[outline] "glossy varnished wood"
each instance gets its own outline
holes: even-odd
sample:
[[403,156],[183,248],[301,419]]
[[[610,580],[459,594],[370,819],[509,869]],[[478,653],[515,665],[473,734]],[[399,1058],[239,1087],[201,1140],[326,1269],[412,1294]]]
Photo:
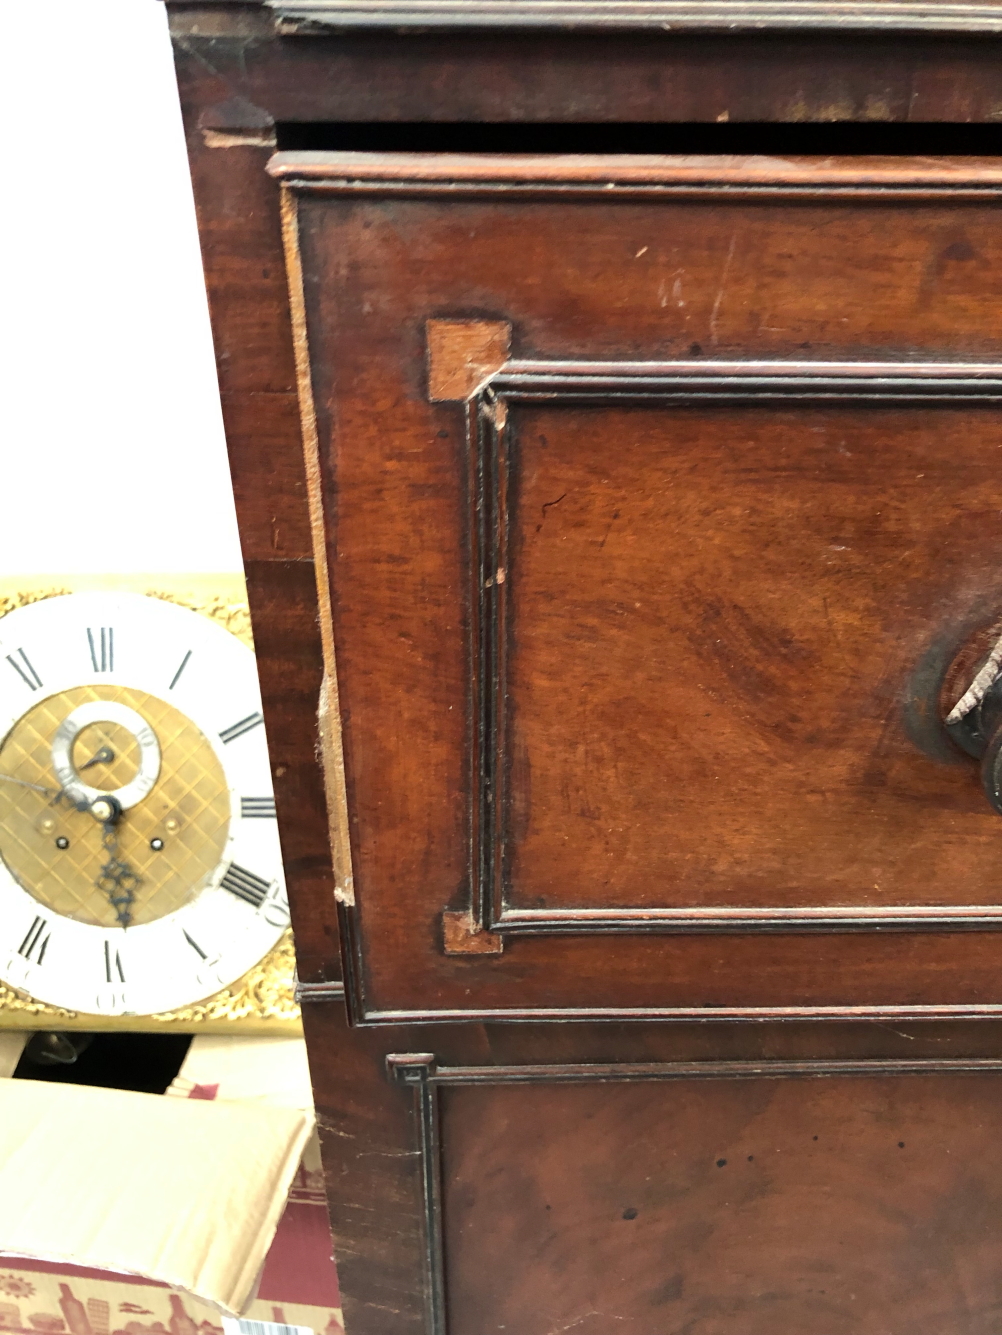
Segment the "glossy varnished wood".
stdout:
[[1002,79],[993,38],[844,34],[834,43],[829,34],[773,33],[759,36],[575,34],[493,32],[488,40],[467,34],[364,32],[277,42],[274,16],[255,4],[225,6],[169,2],[178,56],[185,78],[198,79],[203,108],[235,94],[268,111],[279,122],[387,121],[520,122],[545,121],[712,122],[725,115],[732,121],[989,122],[1002,102]]
[[906,191],[906,198],[950,191],[950,203],[958,202],[957,191],[974,198],[1002,188],[1002,169],[997,158],[932,158],[870,157],[833,159],[736,155],[687,155],[683,156],[566,154],[524,155],[421,153],[300,152],[277,153],[268,163],[269,174],[316,194],[377,193],[402,196],[421,183],[447,182],[452,194],[467,196],[479,187],[503,186],[506,198],[513,194],[555,195],[561,187],[577,187],[576,196],[585,193],[604,198],[628,185],[651,195],[670,189],[674,198],[684,194],[686,187],[699,187],[701,199],[713,188],[732,197],[782,197],[784,190],[799,188],[802,194],[829,197],[833,191],[876,198],[884,190],[889,200]]
[[333,881],[323,787],[318,783],[314,749],[316,744],[316,708],[322,674],[319,635],[313,612],[316,599],[314,574],[311,562],[249,561],[245,563],[249,588],[253,591],[255,615],[255,645],[258,659],[287,880],[296,903],[297,963],[299,982],[309,984],[338,978],[338,945],[336,920],[331,908]]
[[943,765],[917,753],[902,706],[918,663],[963,595],[1002,598],[993,576],[999,557],[977,520],[993,507],[995,411],[887,407],[594,408],[578,413],[530,403],[510,409],[507,432],[516,478],[506,559],[508,765],[503,904],[540,918],[542,910],[663,909],[802,910],[805,921],[827,907],[833,920],[872,908],[884,926],[901,910],[994,903],[997,830],[973,767]]
[[[340,982],[338,943],[322,777],[315,762],[316,714],[323,668],[317,619],[315,583],[284,265],[281,256],[278,205],[263,171],[271,151],[249,144],[211,150],[197,122],[206,106],[192,102],[181,70],[182,97],[230,459],[272,763],[273,776],[301,983]],[[225,85],[214,81],[208,105],[226,99]]]
[[[702,654],[713,669],[715,742],[737,746],[746,785],[771,777],[761,755],[816,748],[841,817],[858,802],[862,855],[894,864],[901,902],[977,903],[993,827],[971,772],[902,739],[905,664],[921,658],[923,614],[931,605],[928,672],[996,599],[989,403],[697,405],[529,402],[517,393],[595,381],[610,360],[639,384],[654,362],[907,362],[913,389],[923,361],[990,364],[953,381],[997,374],[997,163],[791,163],[729,164],[710,196],[705,162],[666,182],[624,161],[593,181],[589,164],[552,162],[518,177],[495,158],[389,163],[385,156],[297,165],[306,324],[328,540],[359,907],[342,904],[353,1030],[336,995],[335,909],[315,726],[322,665],[278,194],[264,167],[292,123],[397,122],[935,121],[992,123],[1002,102],[996,39],[782,29],[744,34],[345,31],[278,38],[276,13],[257,4],[170,5],[259,653],[306,1004],[305,1018],[349,1335],[479,1335],[484,1329],[778,1331],[933,1327],[989,1335],[996,1310],[998,1025],[982,1019],[1000,995],[993,931],[689,935],[485,931],[470,878],[477,785],[477,619],[493,605],[478,586],[477,554],[493,550],[469,519],[478,484],[469,433],[507,407],[515,460],[513,598],[509,915],[707,901],[716,870],[692,833],[700,748],[677,722],[688,783],[667,794],[656,750],[636,741],[638,701],[660,727],[669,711],[655,658],[676,664],[675,707]],[[705,817],[748,844],[743,903],[836,888],[846,869],[834,854],[788,866],[807,818],[788,805],[768,823],[709,799]],[[671,843],[628,838],[641,891],[586,815],[595,781],[573,759],[592,747],[611,777],[596,792],[639,828],[631,797],[656,788],[691,873],[668,884],[656,867]],[[428,320],[491,326],[478,354],[437,379],[428,364]],[[534,823],[524,814],[523,753],[547,774]],[[579,649],[598,645],[628,688],[615,693]],[[601,549],[594,532],[614,483],[625,499]],[[663,610],[627,609],[633,585],[650,601],[661,568]],[[804,690],[814,665],[839,684],[835,698]],[[818,578],[810,561],[821,538],[841,551]],[[872,908],[880,896],[858,876],[844,898]],[[837,593],[832,623],[814,616],[817,593]],[[476,395],[476,365],[504,392]],[[561,498],[559,459],[569,460],[575,487]],[[620,594],[593,597],[587,570]],[[596,692],[604,733],[581,700]],[[966,858],[960,824],[979,830]],[[629,535],[662,562],[637,560]]]
[[[755,1335],[808,1328],[822,1335],[842,1335],[860,1319],[894,1329],[935,1319],[969,1331],[990,1331],[999,1199],[998,1108],[1000,1078],[998,1074],[952,1080],[939,1075],[771,1079],[447,1090],[442,1113],[453,1323],[473,1335],[504,1328],[545,1335],[562,1326],[605,1335],[611,1316],[620,1330],[685,1329],[722,1335],[738,1324]],[[976,1158],[985,1174],[972,1182],[969,1155]],[[492,1257],[485,1277],[481,1257]]]
[[[998,354],[991,286],[973,280],[993,252],[999,164],[991,161],[539,160],[284,154],[271,167],[300,199],[292,240],[310,281],[304,290],[340,681],[352,707],[344,732],[358,906],[348,930],[360,945],[353,997],[357,1017],[589,1011],[823,1013],[997,1005],[991,947],[943,930],[995,921],[994,821],[972,772],[924,752],[912,726],[919,670],[934,645],[999,598],[992,532],[997,367],[958,359]],[[481,388],[483,424],[469,437],[463,404],[438,404],[424,377],[429,320],[507,319],[511,361]],[[441,914],[478,901],[478,853],[494,825],[485,928],[574,934],[561,943],[526,938],[473,960],[440,953]],[[731,934],[719,942],[586,941],[590,934],[718,928]],[[851,941],[843,929],[939,925],[935,942]],[[748,952],[734,933],[762,926],[834,931],[826,942],[780,936]],[[506,427],[488,447],[494,402],[503,404]],[[486,755],[487,808],[479,807],[477,769]]]
[[740,1030],[714,1025],[429,1026],[357,1031],[346,1046],[340,1009],[326,1005],[307,1012],[308,1035],[315,1051],[341,1051],[341,1063],[316,1066],[316,1094],[332,1177],[332,1211],[348,1328],[428,1331],[425,1234],[430,1222],[422,1175],[422,1125],[413,1084],[391,1085],[380,1068],[386,1050],[396,1072],[429,1073],[435,1085],[441,1178],[438,1221],[445,1245],[445,1293],[452,1329],[480,1332],[487,1321],[544,1331],[578,1320],[599,1332],[612,1315],[645,1331],[657,1320],[714,1330],[738,1320],[773,1320],[770,1329],[795,1330],[812,1321],[835,1335],[846,1328],[846,1293],[862,1291],[866,1311],[885,1310],[888,1264],[905,1279],[896,1299],[916,1315],[937,1310],[958,1329],[988,1331],[993,1307],[993,1109],[999,1084],[998,1030],[986,1024],[965,1033],[954,1026],[758,1027]]

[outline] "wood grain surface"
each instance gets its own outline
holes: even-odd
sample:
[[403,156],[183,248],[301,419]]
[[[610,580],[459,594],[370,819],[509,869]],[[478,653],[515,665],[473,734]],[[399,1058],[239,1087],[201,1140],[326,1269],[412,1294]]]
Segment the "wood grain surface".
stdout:
[[[223,410],[272,763],[273,777],[301,982],[339,984],[340,962],[322,777],[314,757],[317,740],[316,714],[323,671],[310,532],[278,203],[264,170],[270,149],[245,145],[223,149],[209,149],[197,123],[205,107],[178,68],[217,360]],[[208,105],[225,103],[225,88],[214,80]],[[247,120],[238,105],[230,119]]]
[[[944,1329],[991,1335],[997,1309],[997,1074],[958,1075],[957,1062],[999,1060],[1000,1024],[983,1018],[1002,1004],[993,933],[505,936],[503,954],[445,955],[443,921],[470,922],[478,609],[471,409],[427,399],[427,320],[511,324],[511,358],[538,384],[542,364],[604,362],[847,361],[997,363],[997,163],[928,159],[971,144],[967,124],[989,133],[1002,102],[995,40],[796,32],[734,35],[353,33],[282,40],[263,5],[171,2],[171,15],[276,780],[336,1250],[348,1335],[477,1335],[487,1329],[773,1332]],[[543,787],[519,768],[513,822],[530,900],[668,898],[657,867],[680,842],[697,873],[670,886],[705,896],[716,856],[691,833],[697,810],[732,869],[746,846],[744,900],[843,872],[823,812],[829,803],[857,869],[876,853],[904,899],[931,892],[933,861],[946,897],[982,884],[989,836],[970,773],[902,737],[903,680],[929,636],[964,638],[995,597],[991,405],[561,406],[510,402],[517,466],[513,720]],[[277,187],[266,175],[270,140],[323,144],[364,121],[409,135],[408,125],[485,126],[661,125],[667,135],[723,121],[890,128],[929,138],[917,162],[793,164],[753,125],[758,166],[698,164],[674,201],[633,162],[599,172],[550,162],[533,199],[505,161],[394,163],[375,158],[322,166],[328,195],[298,199],[361,914],[344,914],[354,1029],[337,994],[336,924],[315,718],[322,666]],[[478,1086],[436,1087],[442,1235],[441,1311],[431,1305],[425,1104],[387,1076],[388,1053],[477,1073]],[[564,1068],[856,1062],[868,1073],[822,1080],[554,1081]],[[619,814],[635,884],[584,813],[592,789]],[[732,808],[711,785],[706,750],[736,747],[745,800]],[[687,782],[669,784],[644,730],[664,729],[668,713]],[[710,681],[712,748],[686,729],[702,681]],[[750,780],[770,783],[771,825],[747,812]],[[595,530],[611,487],[624,499],[603,547]],[[937,1064],[920,1076],[887,1075],[900,1062]],[[560,813],[575,831],[558,867]],[[822,777],[796,801],[812,756]],[[646,781],[656,793],[642,813],[630,805]],[[581,694],[598,691],[601,718],[583,708]],[[591,733],[607,782],[591,775]],[[771,849],[775,876],[754,881]],[[643,816],[651,841],[626,829]]]
[[[469,1335],[503,1324],[548,1332],[583,1318],[598,1332],[627,1320],[639,1330],[674,1329],[687,1318],[697,1330],[772,1317],[772,1329],[795,1331],[810,1323],[839,1335],[855,1312],[860,1323],[879,1310],[896,1331],[886,1294],[893,1294],[910,1322],[933,1310],[959,1329],[989,1332],[995,1300],[992,1257],[997,1074],[955,1075],[949,1064],[999,1053],[999,1026],[915,1025],[439,1025],[346,1031],[339,1005],[308,1007],[306,1018],[314,1072],[347,1328],[362,1332],[427,1331],[419,1125],[411,1091],[388,1082],[381,1054],[431,1051],[443,1065],[482,1075],[484,1086],[441,1089],[440,1119],[449,1328]],[[794,1063],[804,1060],[872,1063],[873,1075],[812,1080],[551,1084],[546,1077],[567,1063]],[[899,1063],[940,1062],[943,1071],[918,1077],[878,1074]],[[503,1083],[512,1068],[538,1073],[531,1089]]]
[[426,122],[480,123],[587,122],[683,123],[756,122],[946,123],[958,128],[976,122],[991,123],[1002,103],[1002,78],[995,39],[989,36],[830,33],[628,34],[493,33],[487,41],[475,34],[395,33],[347,33],[298,41],[276,40],[274,15],[262,5],[183,4],[168,0],[184,99],[198,111],[226,104],[234,95],[268,111],[277,123]]
[[453,1323],[465,1335],[483,1335],[501,1328],[539,1335],[565,1329],[585,1332],[685,1330],[709,1335],[741,1328],[756,1335],[805,1329],[835,1335],[856,1327],[904,1330],[930,1322],[985,1335],[993,1328],[1000,1185],[998,1075],[964,1078],[823,1079],[446,1091],[443,1101],[444,1172]]
[[[623,360],[639,376],[647,362],[727,372],[767,357],[808,369],[834,357],[928,375],[927,362],[982,358],[993,373],[995,204],[950,192],[909,204],[840,195],[841,184],[874,180],[881,163],[823,163],[818,198],[793,202],[721,198],[717,185],[761,173],[762,163],[700,165],[707,193],[674,200],[671,170],[690,185],[689,162],[643,164],[653,196],[621,203],[563,198],[551,168],[507,162],[507,177],[539,186],[538,200],[456,198],[446,185],[420,199],[383,197],[375,186],[415,175],[398,157],[353,179],[350,156],[305,157],[331,192],[320,194],[288,154],[275,167],[296,189],[337,640],[358,903],[357,1015],[524,1011],[616,1010],[831,1008],[999,1004],[994,982],[975,963],[987,945],[948,933],[923,943],[777,937],[747,953],[735,935],[716,943],[583,940],[607,926],[573,910],[707,908],[873,910],[882,929],[900,907],[992,906],[995,823],[972,771],[922,752],[908,728],[916,675],[933,647],[1001,596],[994,518],[994,407],[825,404],[707,407],[579,401],[572,380]],[[507,534],[503,679],[506,732],[495,737],[505,853],[496,923],[542,933],[546,910],[562,911],[575,940],[522,939],[503,955],[457,961],[441,955],[442,910],[459,910],[475,875],[477,646],[486,633],[475,587],[477,469],[494,468],[467,445],[464,408],[430,403],[425,376],[426,321],[476,318],[512,324],[511,385],[523,392],[531,372],[547,382],[539,403],[511,403],[500,518]],[[897,163],[895,181],[971,182],[994,163]],[[591,177],[597,192],[617,164],[595,160]],[[793,164],[805,181],[817,164]]]
[[588,408],[517,405],[509,413],[514,493],[508,512],[507,636],[508,782],[506,903],[523,908],[629,906],[881,906],[995,903],[997,826],[974,767],[944,765],[918,753],[905,725],[903,702],[916,667],[945,622],[983,596],[1002,603],[1002,554],[995,529],[999,413],[915,407]]

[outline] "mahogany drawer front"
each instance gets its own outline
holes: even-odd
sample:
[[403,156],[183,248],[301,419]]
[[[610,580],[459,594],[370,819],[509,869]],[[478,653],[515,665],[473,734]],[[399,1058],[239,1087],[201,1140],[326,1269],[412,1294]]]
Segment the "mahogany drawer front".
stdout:
[[938,674],[964,636],[1002,613],[998,303],[1002,169],[989,162],[922,164],[580,159],[555,164],[284,154],[272,165],[289,192],[290,273],[302,313],[303,405],[315,411],[317,528],[324,528],[341,710],[355,903],[345,909],[355,1018],[425,1014],[691,1014],[992,1012],[1002,1001],[995,960],[1001,913],[994,875],[1000,817],[987,805],[974,764],[952,753],[938,722]]
[[[611,1313],[624,1331],[690,1330],[715,1335],[740,1327],[757,1335],[785,1329],[843,1335],[863,1311],[888,1331],[918,1325],[934,1310],[952,1328],[991,1329],[971,1321],[972,1293],[993,1293],[998,1241],[998,1075],[880,1077],[876,1068],[855,1078],[672,1080],[669,1067],[650,1067],[639,1077],[613,1067],[609,1082],[578,1081],[564,1070],[481,1072],[485,1086],[461,1083],[464,1073],[437,1072],[445,1252],[444,1282],[453,1324],[466,1335],[483,1335],[500,1327],[540,1335],[564,1328],[606,1335]],[[982,1171],[971,1173],[973,1150]]]

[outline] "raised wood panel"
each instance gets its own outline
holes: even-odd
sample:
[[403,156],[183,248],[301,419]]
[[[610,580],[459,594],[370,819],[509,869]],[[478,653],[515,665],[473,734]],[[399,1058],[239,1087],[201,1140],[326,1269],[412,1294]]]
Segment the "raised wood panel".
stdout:
[[912,678],[943,630],[974,605],[1002,608],[1002,554],[993,523],[998,489],[997,410],[887,406],[593,406],[584,411],[558,401],[510,405],[505,435],[507,491],[504,587],[503,754],[495,764],[501,792],[499,911],[521,909],[537,923],[548,911],[669,908],[875,911],[876,925],[904,906],[997,904],[998,816],[985,801],[976,766],[943,764],[919,753],[906,725]]
[[[834,1198],[858,1215],[863,1248],[849,1241],[830,1262],[857,1272],[894,1248],[899,1261],[926,1252],[931,1265],[919,1293],[948,1293],[943,1269],[966,1225],[954,1214],[941,1254],[927,1228],[932,1206],[985,1193],[998,1074],[957,1075],[957,1063],[978,1071],[999,1051],[997,1025],[804,1025],[624,1024],[410,1026],[347,1031],[340,1005],[308,1006],[305,1016],[347,1326],[358,1335],[435,1331],[428,1319],[429,1293],[419,1096],[386,1078],[386,1053],[434,1053],[447,1084],[439,1088],[445,1285],[455,1335],[473,1335],[499,1302],[518,1328],[549,1314],[569,1321],[582,1314],[572,1304],[624,1268],[634,1283],[602,1294],[608,1317],[655,1310],[642,1304],[668,1278],[664,1240],[673,1220],[701,1223],[706,1251],[678,1249],[690,1279],[688,1298],[711,1314],[705,1288],[732,1224],[728,1205],[711,1214],[720,1156],[741,1172],[723,1132],[746,1124],[760,1142],[746,1150],[760,1166],[750,1207],[773,1229],[756,1235],[773,1244],[788,1201],[805,1205],[794,1180],[807,1167],[815,1211],[823,1212]],[[597,1062],[625,1076],[625,1068],[741,1063],[749,1075],[769,1061],[800,1070],[820,1062],[848,1063],[873,1075],[784,1082],[731,1079],[555,1083],[555,1077]],[[903,1117],[916,1124],[926,1107],[935,1133],[934,1147],[900,1165]],[[907,1201],[916,1218],[894,1213],[893,1173],[916,1177]],[[928,1062],[938,1063],[938,1074],[880,1076],[880,1072]],[[747,1273],[757,1278],[779,1259],[746,1251]],[[972,1305],[994,1291],[994,1277],[985,1270],[981,1289],[967,1289]],[[735,1277],[721,1292],[733,1311],[744,1295]],[[802,1254],[809,1257],[818,1229],[808,1213]],[[975,1125],[986,1115],[967,1152],[961,1143],[968,1116]],[[867,1203],[880,1205],[877,1239],[864,1212]],[[791,1153],[789,1168],[760,1154],[769,1135],[773,1160]],[[479,1084],[449,1084],[457,1067]],[[617,1188],[639,1188],[637,1200],[618,1199]],[[638,1248],[649,1263],[649,1274],[636,1266]],[[734,1176],[721,1185],[730,1203]],[[670,1194],[672,1209],[653,1208]],[[861,1169],[854,1191],[849,1173]],[[532,1285],[523,1299],[522,1276]]]
[[989,1335],[997,1317],[1000,1194],[998,1075],[951,1076],[944,1072],[921,1077],[750,1080],[443,1090],[441,1100],[447,1289],[452,1335],[486,1335],[501,1328],[536,1335],[567,1329],[594,1334],[685,1330],[700,1335],[810,1330],[818,1335],[840,1335],[856,1327],[892,1330],[935,1327]]
[[[996,1007],[990,945],[952,934],[955,927],[998,923],[992,868],[996,826],[973,771],[931,755],[908,721],[937,702],[912,699],[929,650],[1002,596],[993,529],[995,406],[1002,393],[991,283],[976,278],[994,253],[999,163],[625,159],[499,160],[282,154],[272,167],[300,202],[290,239],[301,262],[341,692],[357,906],[345,906],[356,1019],[463,1013],[846,1013],[846,1009]],[[935,941],[777,938],[747,951],[738,931],[938,929]],[[641,932],[726,931],[720,942],[641,942]],[[469,356],[452,381],[440,359]]]

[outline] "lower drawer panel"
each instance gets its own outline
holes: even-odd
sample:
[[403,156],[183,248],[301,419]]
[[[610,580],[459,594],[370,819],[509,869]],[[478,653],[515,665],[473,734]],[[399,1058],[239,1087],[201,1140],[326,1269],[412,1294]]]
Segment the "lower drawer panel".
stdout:
[[447,1295],[453,1335],[492,1335],[500,1329],[538,1335],[556,1332],[721,1335],[811,1331],[813,1335],[843,1335],[850,1330],[898,1332],[945,1330],[994,1335],[1002,1296],[998,1260],[1002,1237],[1002,1085],[996,1076],[683,1081],[666,1083],[449,1089],[441,1093]]

